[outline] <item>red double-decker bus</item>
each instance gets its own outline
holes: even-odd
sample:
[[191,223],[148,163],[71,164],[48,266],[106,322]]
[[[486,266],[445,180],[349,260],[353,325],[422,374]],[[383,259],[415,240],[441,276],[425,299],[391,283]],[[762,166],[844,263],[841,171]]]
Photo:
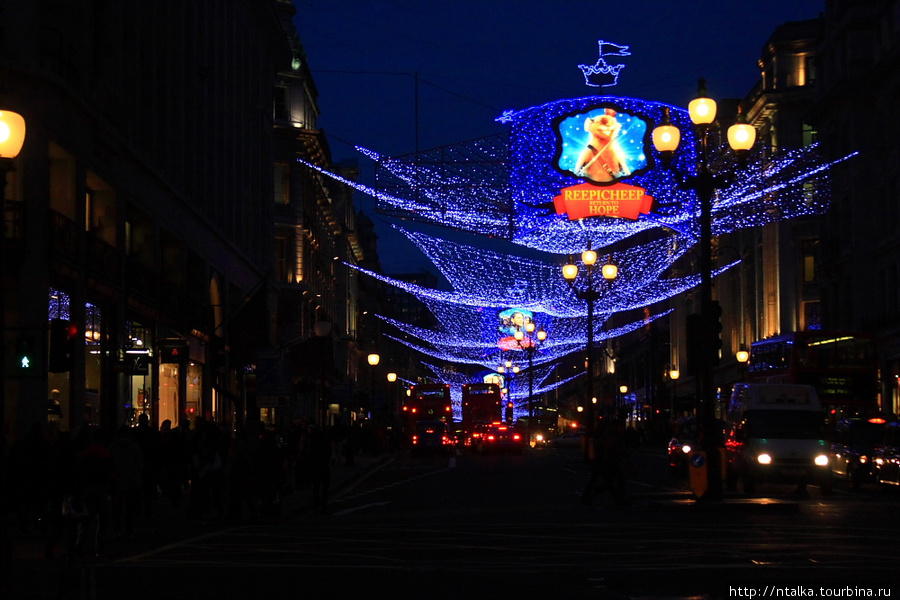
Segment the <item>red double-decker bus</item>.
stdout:
[[461,414],[461,430],[464,444],[468,444],[473,431],[478,424],[488,424],[501,421],[503,416],[503,401],[500,386],[495,383],[469,383],[462,386]]
[[439,420],[451,424],[453,420],[453,414],[450,384],[417,384],[412,386],[411,391],[402,408],[405,415],[411,424],[423,420]]
[[749,381],[772,383],[795,383],[812,385],[816,390],[823,405],[838,419],[850,416],[870,416],[878,411],[878,376],[874,337],[868,334],[812,330],[786,334],[753,342],[751,348],[748,369]]

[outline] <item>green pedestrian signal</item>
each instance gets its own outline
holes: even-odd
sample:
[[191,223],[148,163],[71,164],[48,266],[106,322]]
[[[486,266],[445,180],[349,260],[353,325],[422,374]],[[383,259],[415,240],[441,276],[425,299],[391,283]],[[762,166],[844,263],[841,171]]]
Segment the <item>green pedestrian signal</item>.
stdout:
[[14,367],[18,376],[34,376],[38,375],[40,365],[37,354],[36,336],[28,334],[19,335],[16,342],[16,349]]

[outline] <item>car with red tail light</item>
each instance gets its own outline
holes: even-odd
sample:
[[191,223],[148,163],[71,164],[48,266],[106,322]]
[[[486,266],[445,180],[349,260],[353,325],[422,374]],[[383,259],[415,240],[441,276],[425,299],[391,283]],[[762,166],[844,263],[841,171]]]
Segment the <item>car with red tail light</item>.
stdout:
[[527,442],[525,434],[513,426],[501,423],[493,423],[481,429],[477,441],[476,450],[480,453],[496,453],[503,452],[522,453]]

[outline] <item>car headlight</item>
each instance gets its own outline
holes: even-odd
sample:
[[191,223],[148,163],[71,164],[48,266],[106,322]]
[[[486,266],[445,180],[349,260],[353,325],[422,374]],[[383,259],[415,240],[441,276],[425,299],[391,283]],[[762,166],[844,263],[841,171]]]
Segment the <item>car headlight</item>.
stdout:
[[690,445],[688,444],[686,444],[682,446],[682,452],[686,454],[690,453],[692,449]]
[[861,455],[859,458],[859,462],[862,464],[866,464],[868,461],[868,457],[864,455]]
[[822,454],[815,457],[814,461],[817,466],[827,466],[829,463],[829,459],[828,455]]
[[771,464],[772,460],[772,458],[769,454],[765,453],[763,453],[758,455],[757,460],[760,464],[767,465]]
[[540,443],[544,441],[544,439],[543,435],[539,434],[537,434],[535,440]]

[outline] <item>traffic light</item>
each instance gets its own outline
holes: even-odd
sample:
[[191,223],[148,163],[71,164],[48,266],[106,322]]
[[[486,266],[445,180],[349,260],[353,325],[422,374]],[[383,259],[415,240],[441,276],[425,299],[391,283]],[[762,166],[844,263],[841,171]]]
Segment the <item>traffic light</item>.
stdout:
[[16,343],[16,351],[14,359],[14,371],[19,377],[38,376],[40,369],[40,362],[38,356],[37,349],[36,336],[28,334],[18,335]]
[[719,301],[711,301],[708,306],[704,314],[706,324],[705,328],[706,350],[711,365],[718,365],[720,358],[720,352],[722,348],[722,344],[721,333],[723,328],[721,318],[723,312]]
[[686,350],[687,358],[686,371],[688,375],[696,376],[705,368],[711,368],[717,365],[720,361],[722,322],[721,323],[722,309],[718,301],[711,301],[705,308],[702,314],[691,314],[687,316],[686,337]]
[[58,373],[72,370],[74,361],[80,340],[77,326],[70,321],[63,319],[53,319],[50,323],[50,344],[48,356],[48,371]]
[[687,316],[686,325],[686,360],[685,370],[688,375],[695,376],[702,370],[704,352],[703,351],[705,323],[702,315],[694,313]]

